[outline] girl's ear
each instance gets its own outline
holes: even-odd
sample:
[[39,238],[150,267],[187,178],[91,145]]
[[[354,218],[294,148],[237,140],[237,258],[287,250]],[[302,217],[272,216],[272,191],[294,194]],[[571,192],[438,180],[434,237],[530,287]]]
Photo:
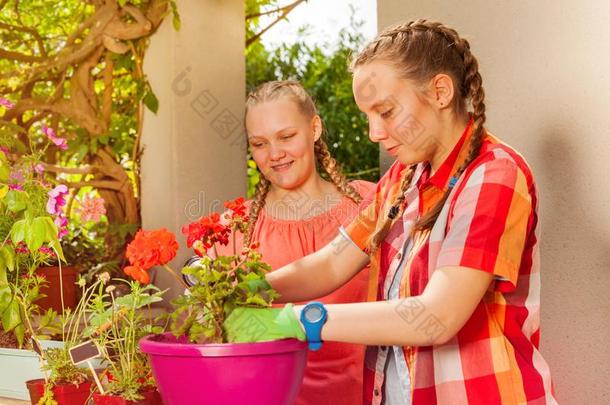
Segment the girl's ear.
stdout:
[[431,83],[433,95],[433,102],[437,108],[442,109],[446,108],[451,105],[452,101],[455,96],[455,92],[453,79],[449,75],[440,73],[434,76]]
[[312,120],[312,126],[314,137],[314,142],[315,142],[321,137],[322,133],[322,123],[321,119],[319,115],[315,115]]

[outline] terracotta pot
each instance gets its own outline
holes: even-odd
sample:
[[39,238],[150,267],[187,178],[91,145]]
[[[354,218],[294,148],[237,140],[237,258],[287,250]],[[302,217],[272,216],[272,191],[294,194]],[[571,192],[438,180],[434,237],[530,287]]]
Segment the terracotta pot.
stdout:
[[156,389],[152,389],[141,393],[144,397],[144,399],[137,401],[129,401],[119,396],[107,395],[103,395],[98,392],[93,394],[93,403],[96,405],[163,405],[160,395]]
[[[77,386],[73,384],[60,384],[53,387],[53,392],[55,400],[57,401],[59,405],[86,405],[91,394],[90,393],[92,382],[87,381]],[[44,379],[37,379],[26,381],[26,385],[29,391],[32,405],[37,404],[44,393]]]
[[[37,274],[42,275],[47,279],[48,284],[41,288],[40,292],[46,296],[35,302],[44,310],[49,309],[53,309],[61,314],[62,310],[60,283],[59,281],[60,275],[58,266],[47,266],[36,269]],[[65,308],[73,308],[77,305],[78,299],[78,291],[75,284],[78,274],[77,268],[70,266],[66,267],[62,266],[61,270],[63,288],[64,302]]]

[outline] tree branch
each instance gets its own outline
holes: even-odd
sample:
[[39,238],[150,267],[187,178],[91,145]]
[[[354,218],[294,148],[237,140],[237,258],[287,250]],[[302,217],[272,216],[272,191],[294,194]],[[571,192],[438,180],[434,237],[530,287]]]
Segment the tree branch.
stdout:
[[282,13],[279,17],[258,33],[251,37],[246,40],[246,47],[248,47],[253,43],[257,41],[262,35],[280,21],[285,19],[290,12],[300,4],[308,0],[297,0],[291,4],[284,7]]
[[[294,3],[293,3],[288,5],[280,7],[277,8],[272,10],[251,14],[245,16],[245,20],[247,21],[251,19],[267,15],[274,14],[280,12],[281,12],[292,6],[293,6]],[[302,1],[307,1],[309,0],[302,0],[300,1],[296,1],[295,3],[299,3]]]
[[[0,27],[9,30],[16,30],[28,33],[33,36],[37,43],[41,54],[45,58],[47,55],[46,49],[42,38],[38,31],[30,27],[13,25],[1,22],[0,23]],[[2,5],[0,9],[3,7]]]
[[97,168],[93,166],[89,166],[89,165],[76,168],[72,168],[51,164],[46,163],[42,163],[45,170],[51,172],[55,173],[76,174],[84,175],[87,174],[91,174],[97,170]]
[[61,184],[64,184],[70,188],[80,188],[88,186],[93,187],[99,189],[103,189],[117,191],[121,191],[127,184],[112,180],[90,180],[92,181],[70,182],[64,181],[60,181]]
[[34,63],[43,61],[45,59],[37,56],[29,55],[17,52],[10,51],[0,48],[0,59],[7,59],[27,63]]

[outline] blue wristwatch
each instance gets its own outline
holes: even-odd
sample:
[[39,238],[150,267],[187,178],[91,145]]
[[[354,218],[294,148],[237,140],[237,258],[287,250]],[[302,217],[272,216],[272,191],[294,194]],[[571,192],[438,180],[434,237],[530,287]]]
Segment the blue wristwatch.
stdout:
[[313,301],[307,304],[303,309],[301,313],[300,320],[304,327],[310,350],[315,351],[319,350],[322,346],[321,333],[322,328],[327,319],[327,311],[322,303]]

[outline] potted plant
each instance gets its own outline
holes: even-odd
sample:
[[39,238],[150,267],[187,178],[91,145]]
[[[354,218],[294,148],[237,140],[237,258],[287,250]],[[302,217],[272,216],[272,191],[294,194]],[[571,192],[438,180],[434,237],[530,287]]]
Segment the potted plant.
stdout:
[[[59,313],[63,309],[72,309],[77,305],[79,291],[76,286],[76,282],[81,273],[88,273],[91,268],[96,267],[101,270],[98,274],[113,270],[107,266],[99,265],[105,262],[102,256],[111,249],[107,248],[102,229],[106,227],[104,200],[93,191],[81,190],[67,203],[65,197],[68,192],[67,186],[61,185],[50,191],[47,207],[48,213],[56,215],[60,212],[62,216],[60,220],[64,225],[64,229],[62,233],[61,244],[65,259],[66,265],[60,267],[57,261],[38,268],[37,272],[50,282],[40,290],[45,296],[37,303],[42,309],[53,309]],[[65,214],[61,211],[64,204],[68,205]],[[89,283],[96,281],[89,274],[88,278]],[[59,286],[61,281],[62,289],[52,287]],[[70,221],[65,220],[70,215]]]
[[[83,326],[91,314],[91,308],[104,289],[110,278],[109,274],[101,274],[94,283],[87,287],[84,278],[79,279],[77,284],[82,288],[81,297],[74,310],[68,309],[60,316],[62,345],[52,348],[42,349],[39,354],[44,378],[33,379],[26,382],[32,404],[47,405],[85,405],[91,395],[92,376],[90,371],[73,363],[69,353],[70,349],[78,345],[83,340]],[[96,366],[100,368],[101,362],[95,361]]]
[[29,392],[31,403],[41,405],[86,405],[90,395],[90,390],[92,381],[86,369],[74,365],[71,361],[67,350],[68,346],[63,347],[44,349],[44,361],[42,369],[49,377],[45,380],[44,378],[35,379],[26,381],[26,385]]
[[96,391],[93,395],[93,402],[97,405],[116,405],[131,404],[152,405],[161,403],[147,356],[141,352],[138,346],[139,338],[152,333],[161,333],[165,328],[145,316],[142,311],[153,303],[161,301],[163,292],[153,285],[144,285],[134,281],[116,280],[129,286],[129,294],[115,297],[116,284],[109,284],[92,295],[87,305],[87,325],[83,332],[84,337],[92,340],[101,350],[105,368],[102,381],[103,392]]
[[[173,301],[175,309],[171,317],[171,333],[147,336],[140,341],[140,347],[151,359],[153,372],[163,399],[168,405],[188,403],[259,404],[291,404],[298,392],[306,363],[307,347],[305,343],[292,339],[255,343],[229,344],[223,326],[224,322],[236,306],[269,307],[277,294],[265,280],[265,273],[271,269],[263,262],[255,246],[244,248],[235,245],[235,232],[246,232],[248,224],[247,210],[242,199],[224,203],[228,210],[223,214],[214,213],[184,227],[188,247],[192,247],[201,258],[197,265],[185,268],[181,271],[197,281],[186,294]],[[148,232],[140,231],[126,251],[131,265],[124,269],[127,273],[143,282],[148,282],[147,270],[155,265],[161,265],[178,279],[183,280],[165,264],[169,261],[163,253],[166,244],[173,241],[173,235],[164,230]],[[217,243],[233,245],[233,256],[219,256],[215,251]],[[244,327],[258,327],[255,322]],[[239,376],[233,373],[239,369]]]
[[41,289],[47,281],[36,273],[36,269],[56,257],[62,260],[63,255],[59,240],[58,216],[53,217],[46,209],[52,187],[44,180],[40,163],[41,152],[17,155],[12,152],[20,147],[12,130],[23,131],[20,127],[13,128],[10,123],[2,123],[0,129],[6,129],[4,125],[9,125],[9,131],[0,131],[0,229],[0,348],[0,396],[5,396],[24,399],[29,397],[24,384],[26,380],[42,376],[37,354],[30,350],[22,350],[31,348],[30,338],[44,339],[60,332],[54,321],[57,315],[55,311],[42,311],[36,302],[42,297]]

